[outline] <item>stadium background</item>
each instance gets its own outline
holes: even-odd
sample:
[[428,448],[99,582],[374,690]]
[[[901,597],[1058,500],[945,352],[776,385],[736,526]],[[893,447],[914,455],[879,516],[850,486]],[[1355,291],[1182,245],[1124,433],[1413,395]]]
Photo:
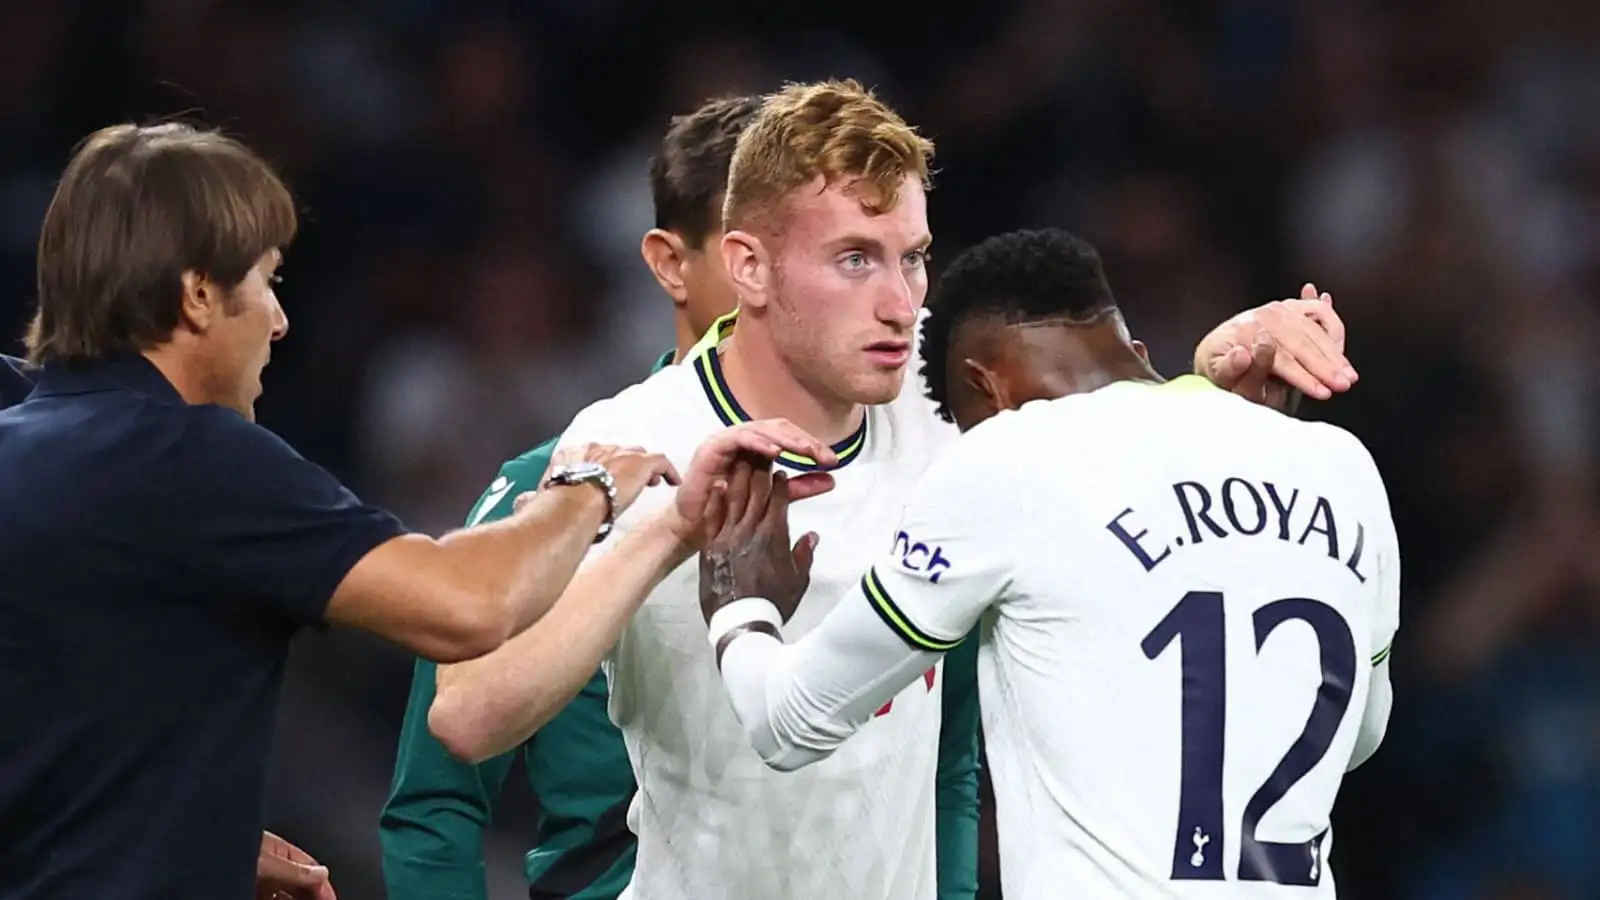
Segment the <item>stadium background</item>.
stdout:
[[[645,162],[668,117],[715,93],[760,90],[785,79],[852,75],[874,85],[939,143],[941,176],[931,204],[938,256],[1011,226],[1064,224],[1098,243],[1132,324],[1172,374],[1205,328],[1234,310],[1316,283],[1335,294],[1363,380],[1353,394],[1308,412],[1351,427],[1371,445],[1390,485],[1406,555],[1404,625],[1394,658],[1399,697],[1387,747],[1346,785],[1334,861],[1350,898],[1575,898],[1600,896],[1600,660],[1594,624],[1600,597],[1596,330],[1600,261],[1600,5],[1584,0],[1409,0],[1385,3],[1266,0],[1048,0],[947,4],[859,0],[844,14],[823,5],[564,0],[498,5],[420,0],[249,3],[10,0],[0,23],[0,348],[22,331],[33,292],[32,250],[52,182],[78,137],[108,122],[182,114],[240,133],[282,165],[309,212],[280,293],[294,325],[268,369],[261,421],[414,525],[436,532],[455,525],[501,461],[558,430],[575,410],[637,378],[671,339],[668,306],[636,256],[639,236],[651,224]],[[344,898],[381,897],[376,831],[410,671],[405,655],[342,633],[303,638],[295,654],[278,740],[273,825],[330,863]],[[495,897],[523,897],[518,856],[531,832],[529,800],[516,790],[489,846]]]

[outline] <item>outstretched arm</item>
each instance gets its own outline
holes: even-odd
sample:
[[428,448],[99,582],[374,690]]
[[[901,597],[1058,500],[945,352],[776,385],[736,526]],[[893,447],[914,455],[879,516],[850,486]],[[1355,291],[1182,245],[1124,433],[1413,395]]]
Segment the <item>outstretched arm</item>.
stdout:
[[906,511],[895,545],[811,632],[790,646],[780,630],[805,593],[813,535],[807,535],[790,548],[786,509],[787,481],[762,469],[736,472],[724,493],[711,499],[701,560],[701,599],[726,690],[754,748],[770,767],[787,771],[824,759],[883,706],[961,643],[983,611],[1004,592],[1006,573],[996,554],[985,554],[975,535],[990,503],[949,457],[932,467]]
[[[657,512],[618,521],[617,533],[607,538],[603,551],[587,560],[543,619],[493,653],[469,662],[440,668],[437,694],[428,717],[430,731],[456,756],[471,761],[486,759],[517,746],[562,709],[593,675],[631,617],[659,582],[693,553],[699,534],[699,519],[712,485],[722,479],[740,451],[770,458],[783,450],[826,459],[828,446],[781,419],[734,426],[709,438],[697,452],[674,502]],[[809,478],[804,489],[817,494],[832,486],[824,475]]]
[[436,696],[428,715],[429,730],[454,756],[473,763],[487,760],[519,745],[562,710],[591,678],[629,620],[657,584],[688,557],[692,549],[681,542],[665,515],[657,514],[615,538],[616,548],[583,567],[542,620],[485,657],[440,669]]

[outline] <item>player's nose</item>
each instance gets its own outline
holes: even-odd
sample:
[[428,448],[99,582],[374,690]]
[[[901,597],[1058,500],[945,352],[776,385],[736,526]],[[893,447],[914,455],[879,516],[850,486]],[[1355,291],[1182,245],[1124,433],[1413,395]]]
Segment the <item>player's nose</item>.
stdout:
[[271,339],[275,341],[283,338],[289,330],[289,321],[286,312],[278,302],[274,301],[273,311],[274,315]]
[[902,273],[886,279],[888,283],[879,296],[877,314],[880,320],[903,329],[908,328],[915,324],[919,300],[915,285]]

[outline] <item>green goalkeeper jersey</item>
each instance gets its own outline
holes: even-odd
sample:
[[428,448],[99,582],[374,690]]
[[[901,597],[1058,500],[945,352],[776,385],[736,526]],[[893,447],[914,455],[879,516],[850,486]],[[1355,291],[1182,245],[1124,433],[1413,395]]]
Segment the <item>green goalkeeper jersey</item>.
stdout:
[[[388,900],[488,900],[482,840],[507,775],[521,763],[540,808],[537,830],[524,863],[532,900],[615,900],[631,879],[636,845],[625,816],[636,787],[622,735],[608,717],[606,680],[598,672],[567,707],[517,749],[475,766],[456,759],[428,732],[427,717],[435,692],[435,664],[418,659],[399,743],[392,786],[379,823]],[[939,900],[971,900],[976,893],[978,811],[976,641],[974,637],[946,658],[937,799]],[[553,439],[506,463],[466,519],[469,526],[510,515],[516,495],[536,488],[556,443]],[[652,372],[671,363],[671,353],[660,358]]]

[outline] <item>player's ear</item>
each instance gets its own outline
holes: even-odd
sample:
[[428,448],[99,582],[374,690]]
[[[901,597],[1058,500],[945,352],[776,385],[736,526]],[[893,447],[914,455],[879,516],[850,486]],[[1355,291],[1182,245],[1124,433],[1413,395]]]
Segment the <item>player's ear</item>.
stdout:
[[1000,411],[1015,408],[1003,381],[997,373],[971,358],[962,360],[962,378],[967,388],[978,402],[986,417]]
[[654,227],[645,234],[641,242],[640,252],[647,266],[664,291],[671,297],[675,305],[682,306],[688,301],[688,291],[684,275],[684,265],[686,254],[686,247],[681,237],[677,233]]
[[1130,341],[1130,345],[1138,355],[1145,363],[1149,364],[1149,355],[1147,346],[1141,341],[1134,339]]
[[209,278],[193,270],[186,270],[181,274],[182,296],[180,307],[181,324],[198,333],[204,333],[209,327],[214,316],[219,314],[222,298],[219,286]]
[[773,273],[770,253],[760,239],[747,232],[732,229],[723,236],[720,246],[723,261],[730,280],[736,289],[740,307],[762,307],[766,305],[773,282]]

